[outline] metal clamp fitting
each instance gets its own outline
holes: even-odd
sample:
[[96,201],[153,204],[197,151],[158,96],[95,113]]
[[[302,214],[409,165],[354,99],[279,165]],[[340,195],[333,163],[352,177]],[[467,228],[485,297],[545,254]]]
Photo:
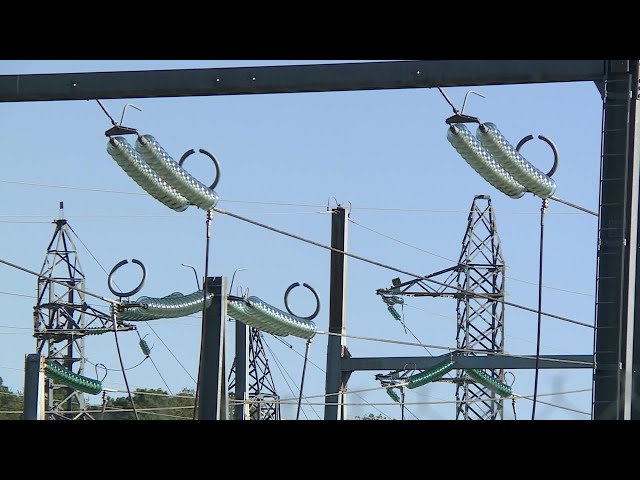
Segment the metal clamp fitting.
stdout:
[[109,274],[108,279],[108,287],[112,293],[119,298],[130,297],[134,295],[140,291],[144,285],[146,277],[146,270],[142,262],[136,259],[132,259],[132,263],[134,263],[140,266],[142,270],[142,279],[137,287],[132,290],[128,292],[120,292],[113,289],[112,282],[112,277],[116,271],[126,264],[129,263],[128,260],[124,260],[115,265]]
[[[539,135],[538,138],[548,144],[552,150],[554,155],[554,163],[552,168],[547,174],[548,177],[552,177],[552,176],[556,171],[558,167],[559,163],[559,153],[555,143],[543,135]],[[520,150],[526,143],[534,138],[533,135],[528,135],[521,140],[518,144],[516,148],[517,151],[520,152]]]
[[[209,152],[203,149],[199,149],[199,152],[207,156],[211,159],[214,164],[216,171],[216,176],[213,182],[209,188],[211,190],[215,189],[220,179],[221,171],[219,162],[215,156]],[[179,165],[182,167],[184,163],[188,157],[195,153],[194,148],[184,153],[179,161]]]
[[288,297],[291,291],[292,290],[301,284],[297,282],[289,286],[286,291],[284,295],[284,301],[286,309],[290,314],[295,316],[303,320],[313,320],[319,314],[320,308],[320,300],[318,295],[314,288],[309,285],[305,283],[302,285],[311,291],[315,297],[317,303],[316,308],[313,314],[307,317],[301,317],[294,314],[291,310],[288,304]]

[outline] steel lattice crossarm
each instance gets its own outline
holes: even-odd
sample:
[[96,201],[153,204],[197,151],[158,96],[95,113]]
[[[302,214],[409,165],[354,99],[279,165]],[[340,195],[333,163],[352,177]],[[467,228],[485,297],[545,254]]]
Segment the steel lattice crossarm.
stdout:
[[[36,321],[37,329],[34,334],[41,341],[54,339],[58,336],[72,335],[76,338],[105,334],[114,330],[113,319],[110,315],[94,308],[86,303],[79,305],[62,302],[43,303],[34,307],[34,317]],[[136,326],[118,320],[118,331],[127,331],[136,330]],[[81,327],[74,320],[74,315],[80,314],[85,317],[85,325]],[[57,311],[59,315],[58,319],[64,318],[65,322],[58,321],[58,326],[55,321],[56,316],[50,314]],[[42,322],[47,317],[48,322]]]
[[[456,298],[460,291],[455,286],[455,280],[460,268],[459,266],[454,266],[425,276],[424,278],[411,280],[404,282],[400,282],[400,278],[392,280],[393,286],[385,289],[378,289],[376,293],[384,298],[388,296],[429,297],[443,297]],[[446,279],[443,281],[438,279],[438,283],[430,282],[425,279],[433,279],[441,276]]]
[[[471,275],[476,275],[478,279],[487,279],[486,267],[482,271],[479,267],[485,267],[487,265],[471,264],[459,264],[455,266],[427,275],[420,279],[409,280],[401,283],[398,278],[393,280],[394,285],[388,288],[379,289],[375,292],[384,298],[390,296],[425,297],[461,298],[464,296],[474,296],[476,293],[478,298],[499,299],[504,297],[504,293],[497,293],[487,290],[473,292],[461,290],[457,285],[457,278],[459,273],[466,270]],[[435,279],[442,276],[445,280],[437,280],[437,283],[428,281],[427,279]]]

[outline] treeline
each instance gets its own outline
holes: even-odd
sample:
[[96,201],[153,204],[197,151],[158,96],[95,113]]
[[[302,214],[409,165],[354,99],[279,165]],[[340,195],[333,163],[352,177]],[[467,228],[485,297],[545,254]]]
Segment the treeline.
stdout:
[[[176,395],[172,395],[161,389],[136,389],[132,394],[139,420],[189,420],[193,418],[193,410],[195,395],[193,390],[184,389]],[[135,420],[135,416],[128,396],[115,398],[107,396],[104,404],[97,405],[93,403],[86,408],[88,412],[95,420]],[[7,387],[3,386],[0,378],[0,420],[22,420],[23,395],[12,392]]]
[[[161,389],[136,389],[132,394],[139,420],[191,420],[193,416],[193,408],[195,401],[195,391],[186,389],[173,396]],[[128,396],[113,398],[107,396],[107,400],[103,408],[92,407],[89,412],[97,420],[135,420],[135,416]]]
[[[23,398],[21,395],[11,392],[8,387],[3,386],[2,378],[0,376],[0,420],[19,420],[22,418],[23,404]],[[10,412],[21,412],[19,413],[8,413]]]

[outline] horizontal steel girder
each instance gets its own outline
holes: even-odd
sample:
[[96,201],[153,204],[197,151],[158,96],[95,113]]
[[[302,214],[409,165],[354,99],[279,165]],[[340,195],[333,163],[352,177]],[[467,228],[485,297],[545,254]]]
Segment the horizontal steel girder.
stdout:
[[231,67],[223,68],[47,74],[0,75],[0,102],[171,97],[284,93],[444,87],[587,81],[602,81],[605,76],[605,60],[415,60],[403,61],[252,67]]
[[[343,372],[364,371],[397,371],[412,368],[423,370],[434,366],[449,358],[453,358],[456,363],[456,368],[463,369],[535,369],[535,355],[516,356],[504,355],[483,355],[473,356],[469,355],[459,356],[451,356],[446,355],[435,357],[424,356],[418,357],[358,357],[342,358],[341,367]],[[540,369],[593,369],[594,364],[593,355],[542,355],[538,364]]]

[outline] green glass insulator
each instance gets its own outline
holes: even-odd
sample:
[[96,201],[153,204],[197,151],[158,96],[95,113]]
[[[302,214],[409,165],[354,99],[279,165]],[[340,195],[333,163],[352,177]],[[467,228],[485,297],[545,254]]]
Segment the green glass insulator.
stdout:
[[396,392],[395,392],[393,388],[387,388],[386,391],[390,398],[394,400],[394,402],[399,403],[400,403],[400,399]]
[[141,339],[139,343],[140,347],[142,351],[145,356],[149,356],[151,351],[147,343],[144,339]]
[[401,317],[400,315],[394,307],[395,306],[389,305],[388,308],[389,313],[390,313],[395,320],[400,321],[401,321]]
[[489,375],[483,371],[475,369],[466,370],[467,375],[480,384],[484,386],[493,392],[503,397],[508,397],[512,395],[512,388],[506,384],[501,382],[494,377]]
[[412,389],[417,388],[426,384],[434,381],[444,376],[454,368],[454,362],[451,360],[447,360],[433,367],[411,377],[407,378],[407,388]]
[[77,374],[73,372],[54,360],[48,359],[46,362],[46,367],[45,372],[46,376],[76,390],[86,393],[95,395],[100,393],[102,390],[102,385],[99,381]]

